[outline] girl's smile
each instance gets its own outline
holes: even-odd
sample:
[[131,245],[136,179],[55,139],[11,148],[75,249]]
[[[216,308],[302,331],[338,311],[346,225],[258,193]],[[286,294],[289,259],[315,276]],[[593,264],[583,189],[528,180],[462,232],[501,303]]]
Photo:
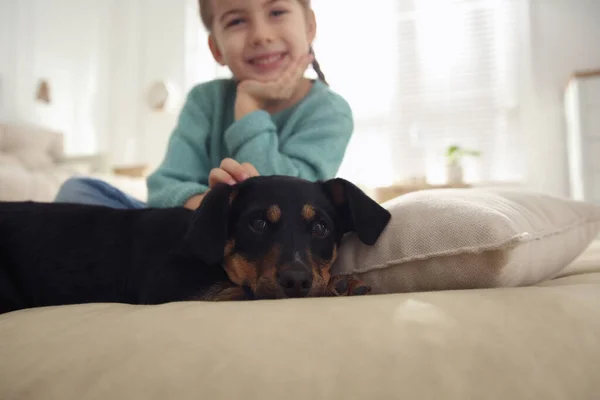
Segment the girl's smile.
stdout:
[[256,73],[261,74],[270,73],[278,70],[282,70],[286,65],[289,60],[289,56],[287,52],[271,52],[254,56],[248,59],[248,64],[253,68]]

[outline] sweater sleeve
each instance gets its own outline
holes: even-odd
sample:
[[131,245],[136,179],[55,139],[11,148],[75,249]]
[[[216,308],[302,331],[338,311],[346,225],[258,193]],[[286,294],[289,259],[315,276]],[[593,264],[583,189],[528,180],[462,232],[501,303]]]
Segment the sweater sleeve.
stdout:
[[167,150],[164,158],[158,169],[147,178],[148,198],[148,207],[182,207],[190,197],[205,192],[208,188],[208,177],[211,169],[208,163],[207,139],[210,128],[210,121],[198,98],[198,94],[191,90],[183,107],[176,126],[169,140]]
[[225,142],[229,151],[239,163],[248,162],[253,164],[261,175],[285,175],[298,177],[312,181],[329,179],[334,177],[341,164],[353,130],[353,121],[350,108],[346,105],[343,109],[336,107],[320,107],[305,113],[303,120],[297,125],[291,137],[283,143],[279,139],[277,128],[266,111],[260,110],[250,113],[232,124],[225,133]]

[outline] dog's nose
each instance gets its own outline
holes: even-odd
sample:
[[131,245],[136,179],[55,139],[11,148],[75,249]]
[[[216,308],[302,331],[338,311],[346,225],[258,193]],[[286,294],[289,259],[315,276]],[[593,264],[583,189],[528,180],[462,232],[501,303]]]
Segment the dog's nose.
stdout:
[[279,272],[278,277],[278,282],[287,297],[305,297],[310,292],[312,284],[312,273],[305,265],[293,265],[288,268],[286,268]]

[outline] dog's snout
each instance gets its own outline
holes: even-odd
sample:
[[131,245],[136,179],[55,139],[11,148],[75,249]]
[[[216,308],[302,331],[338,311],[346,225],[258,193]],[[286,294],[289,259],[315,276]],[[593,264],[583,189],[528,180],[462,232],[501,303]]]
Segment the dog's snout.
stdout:
[[311,289],[312,283],[312,273],[305,265],[298,263],[294,263],[289,267],[284,269],[278,273],[278,282],[287,297],[303,297],[307,296]]

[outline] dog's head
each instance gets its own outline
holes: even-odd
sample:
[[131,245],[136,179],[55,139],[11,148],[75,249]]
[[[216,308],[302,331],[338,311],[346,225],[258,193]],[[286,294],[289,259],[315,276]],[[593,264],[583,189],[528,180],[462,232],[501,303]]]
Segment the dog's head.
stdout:
[[369,245],[374,244],[392,216],[351,182],[338,178],[322,182],[311,182],[295,178],[276,176],[253,177],[235,186],[219,185],[208,192],[200,207],[196,210],[191,227],[185,239],[187,250],[208,264],[222,264],[232,282],[250,289],[256,298],[310,297],[324,295],[330,276],[329,271],[336,258],[338,246],[343,235],[349,232],[355,232],[361,241]]

